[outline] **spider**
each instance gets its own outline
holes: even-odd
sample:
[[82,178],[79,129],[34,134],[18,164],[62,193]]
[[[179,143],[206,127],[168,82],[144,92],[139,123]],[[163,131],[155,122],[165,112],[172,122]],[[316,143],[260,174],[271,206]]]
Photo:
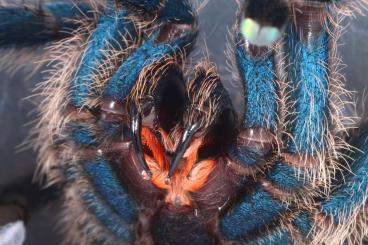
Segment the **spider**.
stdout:
[[339,71],[341,63],[336,48],[342,18],[365,6],[365,1],[279,0],[238,0],[237,21],[231,33],[229,54],[235,79],[243,86],[244,111],[237,113],[214,65],[206,58],[195,64],[188,62],[199,31],[195,7],[187,0],[116,0],[96,1],[71,1],[40,2],[36,7],[21,7],[8,4],[0,5],[0,47],[25,46],[50,42],[50,77],[40,84],[40,118],[35,128],[36,140],[35,146],[39,152],[39,168],[36,175],[48,184],[60,186],[64,200],[63,224],[67,241],[77,244],[315,244],[360,244],[368,233],[366,204],[368,191],[368,125],[363,119],[359,128],[347,129],[348,121],[343,115],[346,94]]

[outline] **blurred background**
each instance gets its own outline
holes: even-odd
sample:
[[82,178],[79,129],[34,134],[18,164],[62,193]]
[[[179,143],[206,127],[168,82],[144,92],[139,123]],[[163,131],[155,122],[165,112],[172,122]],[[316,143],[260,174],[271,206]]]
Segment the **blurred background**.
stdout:
[[[25,98],[31,95],[36,83],[42,79],[41,71],[31,78],[27,77],[32,71],[32,65],[14,74],[4,71],[0,66],[0,191],[6,187],[21,183],[29,186],[36,162],[36,153],[31,149],[16,151],[17,147],[24,141],[30,130],[28,123],[35,119],[34,115],[35,105]],[[202,51],[207,47],[211,61],[217,64],[223,83],[235,96],[240,97],[231,82],[231,74],[226,68],[226,58],[224,53],[226,45],[228,30],[233,25],[236,8],[235,0],[210,0],[208,4],[201,10],[199,15],[200,31],[197,48],[194,55],[199,56],[206,52]],[[368,16],[358,16],[357,18],[351,19],[345,33],[341,38],[339,50],[347,67],[342,71],[346,76],[347,88],[358,92],[357,97],[361,96],[368,85],[368,41]],[[56,223],[58,219],[58,214],[61,204],[57,202],[52,202],[46,207],[36,211],[30,218],[27,227],[27,235],[26,244],[30,245],[43,244],[60,244],[61,240]],[[39,47],[38,53],[43,52]]]

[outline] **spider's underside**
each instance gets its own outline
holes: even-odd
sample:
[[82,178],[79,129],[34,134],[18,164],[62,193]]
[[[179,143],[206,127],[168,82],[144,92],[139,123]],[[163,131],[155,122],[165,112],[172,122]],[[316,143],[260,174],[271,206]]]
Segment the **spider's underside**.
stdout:
[[45,175],[47,184],[63,186],[65,237],[74,243],[138,244],[360,244],[368,234],[366,202],[368,194],[368,123],[362,119],[358,129],[348,129],[349,119],[342,115],[347,95],[340,72],[340,61],[336,48],[342,18],[359,11],[366,6],[366,1],[270,0],[239,0],[238,20],[233,29],[229,51],[233,72],[244,89],[245,109],[241,116],[236,113],[214,65],[205,59],[194,66],[186,62],[195,44],[197,27],[195,7],[185,0],[114,0],[100,1],[87,0],[74,2],[60,1],[42,2],[26,7],[0,1],[0,48],[19,47],[49,43],[50,77],[38,87],[44,100],[40,105],[40,120],[36,127],[40,177]]

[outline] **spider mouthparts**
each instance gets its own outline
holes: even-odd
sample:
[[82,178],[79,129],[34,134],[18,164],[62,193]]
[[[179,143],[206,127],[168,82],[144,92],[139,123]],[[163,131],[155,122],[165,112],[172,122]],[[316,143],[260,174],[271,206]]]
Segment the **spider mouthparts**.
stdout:
[[181,140],[178,146],[170,163],[170,168],[168,176],[169,180],[173,175],[175,171],[179,166],[185,153],[191,142],[193,137],[198,130],[200,126],[196,123],[192,125],[191,125],[184,130]]
[[134,104],[130,104],[130,113],[132,118],[131,123],[131,127],[133,138],[133,143],[137,158],[141,168],[143,169],[142,174],[144,177],[144,179],[150,179],[152,175],[151,171],[150,171],[149,167],[144,158],[144,155],[142,147],[141,132],[141,128],[142,120],[140,115],[135,105]]

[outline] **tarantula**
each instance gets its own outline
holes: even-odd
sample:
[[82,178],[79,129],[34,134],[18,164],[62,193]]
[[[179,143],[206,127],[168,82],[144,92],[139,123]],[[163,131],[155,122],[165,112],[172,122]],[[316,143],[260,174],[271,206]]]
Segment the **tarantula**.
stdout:
[[49,53],[50,77],[40,84],[40,118],[36,128],[36,147],[39,152],[39,168],[36,174],[49,185],[58,185],[62,190],[65,205],[63,219],[67,241],[78,244],[343,244],[360,244],[368,233],[366,204],[368,193],[368,125],[363,119],[360,127],[353,130],[347,129],[347,120],[343,114],[346,96],[336,47],[342,18],[365,7],[366,1],[312,0],[238,0],[237,21],[233,29],[228,52],[236,79],[242,86],[245,100],[243,113],[237,113],[214,65],[206,58],[194,65],[188,62],[198,32],[196,11],[189,0],[89,0],[71,2],[63,1],[41,2],[36,6],[19,7],[8,3],[0,4],[0,47],[36,45],[51,42]]

